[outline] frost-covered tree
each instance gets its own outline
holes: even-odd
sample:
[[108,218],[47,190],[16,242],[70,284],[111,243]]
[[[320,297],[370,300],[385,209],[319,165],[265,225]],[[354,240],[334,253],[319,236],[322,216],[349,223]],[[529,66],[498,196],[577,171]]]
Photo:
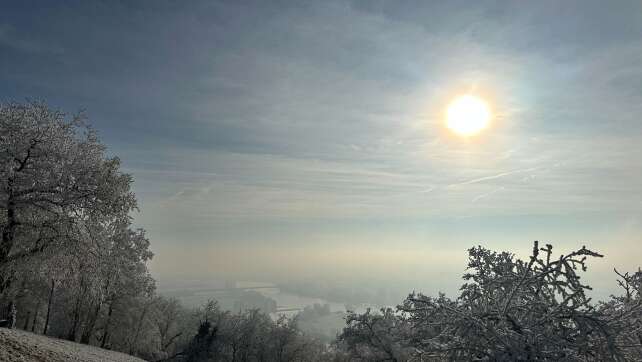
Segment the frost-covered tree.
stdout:
[[642,270],[632,273],[621,273],[616,270],[614,270],[619,278],[618,283],[622,289],[623,295],[611,296],[610,300],[600,305],[600,311],[608,316],[611,328],[617,332],[615,343],[624,358],[633,361],[638,361],[642,359]]
[[494,360],[530,360],[537,359],[560,360],[612,359],[616,354],[612,331],[605,316],[592,306],[585,292],[589,287],[581,283],[576,270],[586,270],[586,257],[601,257],[601,255],[584,248],[558,258],[553,257],[551,244],[541,249],[536,242],[529,261],[518,260],[510,253],[497,253],[479,247],[469,250],[469,272],[463,278],[468,281],[461,287],[461,294],[457,300],[451,301],[444,297],[434,299],[421,295],[410,295],[399,309],[407,314],[418,336],[415,343],[418,353],[458,360],[485,359]]
[[[96,332],[103,346],[107,346],[112,335],[114,311],[119,310],[127,311],[129,303],[138,298],[146,299],[144,305],[150,304],[155,288],[155,283],[147,269],[147,262],[154,256],[149,249],[149,241],[145,236],[144,229],[132,230],[128,222],[119,221],[109,226],[103,247],[99,248],[100,270],[100,287],[101,292],[94,302],[97,316],[99,311],[105,314],[101,326],[96,323],[90,324],[99,328]],[[140,334],[141,325],[148,314],[147,309],[143,307],[140,313],[143,317],[134,318],[135,340]]]
[[1,229],[0,252],[0,267],[7,283],[8,264],[27,256],[39,253],[56,244],[77,241],[78,233],[76,229],[79,220],[97,216],[105,217],[126,214],[136,207],[134,195],[130,190],[131,177],[119,171],[120,163],[119,158],[110,158],[105,155],[105,148],[99,141],[95,132],[83,124],[81,115],[67,121],[64,114],[38,102],[0,104],[0,225]]
[[406,338],[408,334],[408,322],[404,319],[399,317],[393,309],[389,308],[382,308],[379,313],[373,313],[369,308],[365,313],[361,314],[350,312],[346,319],[347,326],[339,337],[340,345],[345,348],[351,358],[359,360],[374,361],[403,361],[409,358],[411,351],[408,345]]
[[588,285],[582,284],[578,272],[587,270],[587,258],[602,256],[584,247],[568,254],[555,257],[551,244],[541,249],[536,241],[530,259],[522,260],[507,252],[495,252],[479,247],[470,249],[468,269],[459,297],[451,299],[442,294],[436,297],[413,293],[394,311],[388,309],[377,315],[351,315],[339,341],[354,356],[363,360],[453,360],[458,361],[481,360],[494,361],[539,360],[592,361],[639,359],[642,349],[639,289],[639,274],[632,275],[624,274],[620,283],[626,291],[625,297],[613,297],[610,302],[595,305],[587,295]]
[[154,325],[158,335],[158,350],[166,357],[175,354],[177,345],[181,342],[180,338],[184,336],[184,332],[181,328],[181,319],[188,317],[181,306],[179,300],[160,296],[155,301],[156,308],[152,317]]
[[95,132],[85,124],[82,116],[68,118],[62,113],[38,102],[0,104],[0,272],[0,304],[25,305],[25,313],[17,313],[20,327],[43,325],[41,332],[82,342],[108,346],[110,341],[127,341],[115,346],[122,350],[141,339],[149,318],[146,309],[135,307],[147,305],[144,301],[153,299],[154,284],[146,265],[152,256],[144,230],[132,229],[130,213],[136,208],[136,199],[130,189],[132,177],[120,171],[119,158],[108,157]]

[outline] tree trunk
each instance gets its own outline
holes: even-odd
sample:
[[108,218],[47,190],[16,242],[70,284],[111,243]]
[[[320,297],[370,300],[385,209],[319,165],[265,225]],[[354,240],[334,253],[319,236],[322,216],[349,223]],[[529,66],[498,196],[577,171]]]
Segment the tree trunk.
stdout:
[[151,306],[152,302],[144,304],[143,309],[139,318],[137,325],[136,331],[129,350],[130,350],[129,354],[133,356],[133,348],[138,342],[140,331],[141,331],[144,320],[150,306]]
[[74,314],[72,326],[69,331],[66,339],[70,341],[75,342],[76,338],[76,335],[80,317],[78,308],[74,309]]
[[43,335],[47,335],[48,325],[49,327],[50,314],[52,305],[53,297],[55,286],[55,280],[51,278],[51,286],[49,295],[48,299],[47,310],[44,328],[43,329]]
[[[7,190],[7,224],[2,233],[2,239],[0,243],[0,267],[6,263],[10,252],[14,242],[16,228],[19,224],[16,213],[16,200],[14,192],[14,182],[15,180],[12,172],[21,172],[26,167],[31,155],[31,153],[37,142],[32,142],[24,159],[20,160],[16,158],[15,160],[18,161],[18,165],[11,170],[7,179],[6,192]],[[0,279],[0,288],[5,287],[5,281]]]
[[[18,225],[15,209],[16,207],[13,195],[13,179],[10,177],[7,182],[7,192],[8,196],[7,201],[7,209],[6,214],[7,220],[7,224],[2,231],[2,237],[0,241],[0,268],[4,267],[6,263],[13,245],[15,230]],[[3,271],[0,275],[0,295],[9,288],[13,277],[13,273],[7,273]],[[9,305],[10,314],[9,316],[9,327],[12,328],[15,326],[15,313],[10,313],[15,312],[15,305],[12,300]]]
[[[16,206],[13,194],[13,179],[9,177],[7,187],[8,191],[7,208],[6,212],[7,224],[5,228],[3,228],[2,235],[2,239],[0,245],[0,266],[3,266],[6,262],[14,242],[15,229],[18,225],[16,214]],[[6,284],[4,280],[2,284]]]
[[112,300],[109,305],[107,320],[104,329],[104,333],[102,337],[101,346],[99,347],[104,348],[106,347],[109,335],[109,329],[110,325],[111,317],[113,313],[113,305],[115,301]]
[[31,332],[35,332],[36,322],[37,324],[37,319],[39,312],[40,307],[39,309],[38,303],[35,308],[34,316],[32,321]]
[[84,286],[84,281],[81,277],[81,291],[79,294],[75,304],[73,320],[72,326],[67,336],[67,340],[71,341],[75,341],[78,328],[80,324],[81,313],[82,303],[84,299],[86,292],[86,286]]
[[81,337],[80,343],[83,344],[89,344],[90,342],[91,337],[93,333],[95,325],[99,315],[101,308],[101,302],[98,302],[95,309],[94,313],[91,315],[86,327]]
[[9,319],[8,328],[11,329],[15,328],[15,326],[17,318],[17,311],[15,303],[16,302],[12,300],[9,305]]
[[23,324],[23,328],[22,329],[26,331],[27,329],[28,331],[29,324],[31,313],[31,311],[27,311],[27,315],[26,316]]

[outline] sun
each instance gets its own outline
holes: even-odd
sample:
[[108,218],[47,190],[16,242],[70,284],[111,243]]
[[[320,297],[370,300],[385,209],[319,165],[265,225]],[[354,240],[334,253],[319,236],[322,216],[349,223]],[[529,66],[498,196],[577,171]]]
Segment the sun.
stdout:
[[449,129],[462,136],[472,136],[478,133],[487,127],[490,121],[491,113],[488,104],[481,98],[471,95],[462,95],[454,99],[448,106],[446,114],[446,124]]

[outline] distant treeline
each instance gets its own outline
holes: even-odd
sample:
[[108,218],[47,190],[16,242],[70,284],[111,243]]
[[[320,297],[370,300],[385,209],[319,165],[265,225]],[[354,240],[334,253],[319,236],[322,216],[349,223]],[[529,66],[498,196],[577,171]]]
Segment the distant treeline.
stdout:
[[81,115],[70,118],[40,102],[0,104],[0,322],[5,327],[16,328],[129,353],[153,361],[474,361],[558,360],[573,361],[642,360],[642,272],[617,273],[622,294],[594,304],[586,294],[588,286],[581,283],[578,272],[586,269],[588,259],[602,256],[585,248],[557,257],[549,244],[541,248],[536,242],[530,259],[520,260],[506,252],[497,253],[480,247],[470,249],[468,270],[457,298],[411,294],[398,307],[347,315],[345,327],[331,344],[300,330],[298,323],[310,323],[316,319],[334,317],[326,307],[307,308],[297,317],[274,320],[257,309],[225,312],[213,301],[194,309],[183,308],[177,300],[158,295],[146,264],[153,257],[144,230],[132,228],[131,214],[136,208],[136,199],[131,189],[132,177],[120,170],[120,159],[106,156],[106,149]]

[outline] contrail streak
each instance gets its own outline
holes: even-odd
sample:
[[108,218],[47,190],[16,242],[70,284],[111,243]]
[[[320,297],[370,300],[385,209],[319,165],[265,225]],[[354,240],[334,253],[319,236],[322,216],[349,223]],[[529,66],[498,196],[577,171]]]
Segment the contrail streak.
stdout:
[[458,183],[450,184],[449,187],[455,186],[466,185],[485,181],[499,178],[518,173],[529,172],[534,171],[538,169],[538,167],[534,167],[532,168],[524,169],[505,172],[494,175],[479,178]]

